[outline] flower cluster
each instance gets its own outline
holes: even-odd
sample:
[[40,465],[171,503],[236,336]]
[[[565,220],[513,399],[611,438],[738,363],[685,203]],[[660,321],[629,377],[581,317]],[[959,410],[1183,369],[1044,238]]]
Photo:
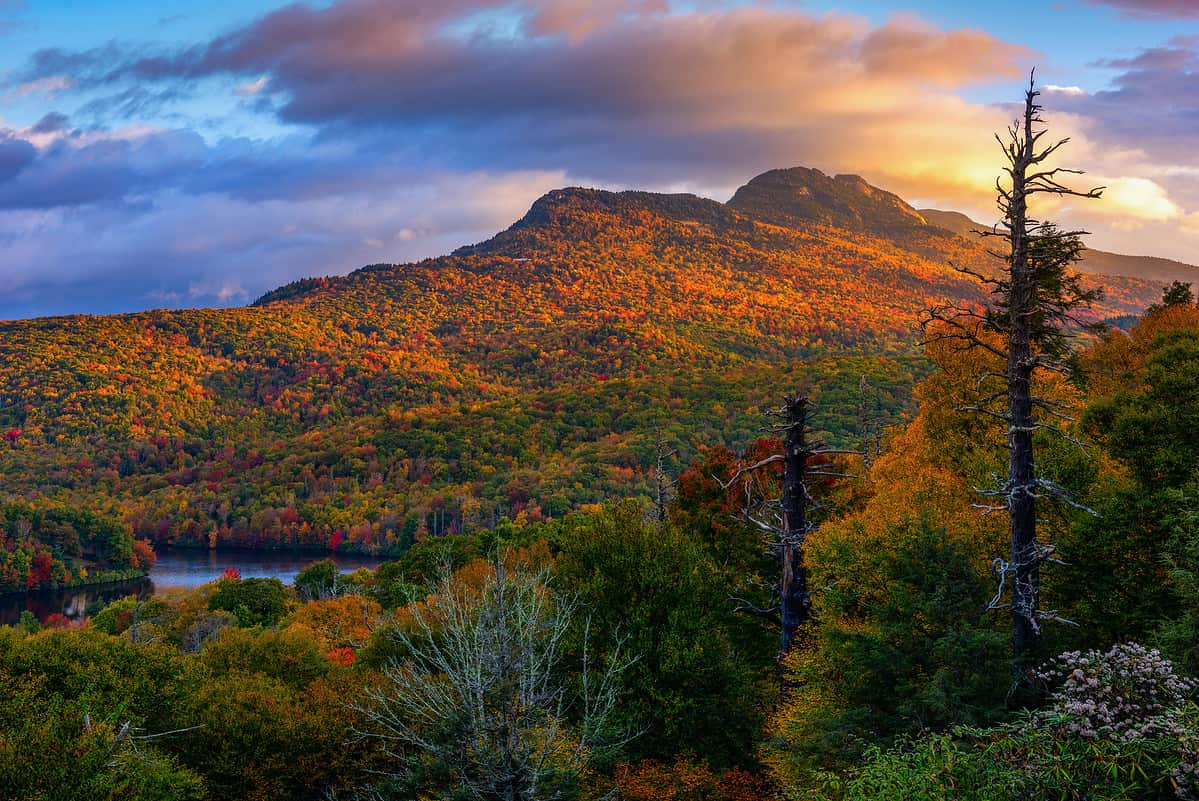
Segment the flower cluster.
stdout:
[[1173,663],[1156,651],[1134,643],[1115,645],[1108,651],[1069,652],[1062,654],[1035,674],[1038,679],[1058,688],[1052,697],[1053,705],[1033,716],[1034,727],[1062,726],[1068,733],[1090,739],[1128,740],[1157,737],[1182,737],[1187,732],[1183,719],[1187,701],[1199,686],[1196,681],[1175,674]]

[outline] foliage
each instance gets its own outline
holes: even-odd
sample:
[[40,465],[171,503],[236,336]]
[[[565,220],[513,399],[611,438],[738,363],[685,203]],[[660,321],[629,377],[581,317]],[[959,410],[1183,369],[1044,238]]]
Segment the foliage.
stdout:
[[853,541],[826,540],[811,551],[811,560],[825,576],[842,564],[855,564],[869,580],[828,585],[818,604],[822,624],[804,650],[790,662],[792,690],[773,723],[772,763],[793,782],[810,782],[813,771],[824,765],[849,765],[868,744],[923,731],[942,731],[958,724],[987,724],[1001,719],[1011,678],[1006,638],[985,608],[991,591],[980,574],[974,571],[964,547],[948,539],[946,532],[919,520],[892,528],[890,550],[859,550]]
[[205,776],[213,799],[245,799],[249,801],[270,801],[281,798],[323,801],[330,791],[349,789],[362,780],[363,770],[371,764],[373,748],[354,740],[352,728],[361,724],[361,718],[346,705],[362,691],[362,677],[338,674],[306,683],[260,671],[237,669],[208,679],[193,697],[190,719],[201,726],[178,745],[183,760]]
[[[813,400],[827,410],[831,444],[853,444],[858,380],[867,376],[886,422],[898,419],[926,368],[916,352],[913,319],[929,298],[978,299],[978,290],[946,265],[991,263],[979,245],[926,226],[918,235],[833,228],[819,220],[775,220],[695,198],[568,190],[543,198],[522,222],[490,241],[452,256],[408,265],[377,265],[341,278],[317,279],[279,290],[251,308],[147,312],[122,316],[9,322],[0,327],[0,429],[17,432],[0,442],[4,491],[77,507],[93,504],[156,544],[314,549],[399,554],[419,538],[491,528],[501,518],[537,520],[622,497],[650,498],[658,430],[678,454],[667,466],[677,474],[704,445],[742,449],[755,438],[753,410],[768,403],[779,374],[811,383]],[[1114,290],[1100,317],[1132,312],[1156,298],[1159,288],[1144,282],[1109,280]],[[874,193],[854,192],[849,199],[863,205]]]
[[1194,554],[1196,502],[1199,488],[1199,307],[1177,304],[1153,309],[1127,334],[1114,332],[1083,354],[1091,397],[1083,421],[1087,431],[1116,466],[1097,488],[1094,505],[1101,517],[1080,522],[1065,554],[1079,566],[1073,592],[1094,644],[1106,645],[1131,637],[1149,637],[1160,626],[1163,645],[1188,671],[1199,669],[1190,601],[1196,596],[1188,581],[1198,563]]
[[[26,801],[201,801],[206,798],[203,782],[195,773],[181,766],[177,760],[156,750],[134,746],[126,728],[108,722],[86,723],[81,719],[58,718],[49,723],[32,719],[14,729],[5,726],[5,737],[0,740],[0,796]],[[2,710],[8,703],[0,703],[0,710],[11,714],[13,710]]]
[[1175,612],[1161,623],[1158,640],[1165,651],[1191,675],[1199,675],[1199,504],[1194,494],[1183,495],[1177,492],[1168,496],[1172,502],[1171,508],[1177,510],[1165,523],[1172,528],[1166,555],[1169,579],[1167,586],[1176,604],[1164,607]]
[[0,593],[21,590],[35,590],[143,575],[153,565],[154,553],[148,543],[134,540],[130,531],[116,520],[86,509],[70,508],[47,503],[32,504],[21,501],[4,502],[0,499]]
[[684,758],[671,763],[645,761],[635,764],[622,764],[617,767],[617,791],[623,801],[765,801],[776,797],[776,791],[764,777],[754,775],[738,767],[722,772],[715,771],[707,763]]
[[595,643],[626,642],[637,658],[624,672],[617,714],[629,729],[640,733],[626,751],[632,758],[668,759],[683,749],[721,768],[750,762],[765,700],[756,680],[772,673],[777,636],[754,618],[734,614],[729,584],[698,538],[675,525],[649,522],[635,504],[628,503],[568,521],[557,544],[561,549],[555,569],[560,587],[577,595],[589,614],[578,622],[568,644],[578,660],[586,632]]
[[[574,608],[570,599],[551,595],[546,571],[533,572],[498,555],[480,585],[463,584],[446,575],[425,609],[414,611],[415,637],[401,627],[392,630],[408,657],[392,662],[384,671],[386,681],[370,689],[358,709],[369,721],[363,733],[379,739],[390,762],[374,792],[380,797],[505,798],[511,801],[577,798],[580,780],[590,765],[612,746],[611,714],[615,704],[620,661],[611,658],[606,666],[583,663],[579,695],[573,699],[558,673]],[[582,718],[572,727],[566,718],[573,704]]]
[[930,735],[886,751],[871,747],[863,766],[835,789],[832,797],[846,801],[889,801],[900,798],[912,801],[1012,801],[1025,798],[1102,801],[1164,801],[1178,797],[1174,791],[1173,774],[1179,764],[1177,742],[1159,739],[1125,742],[1095,741],[1040,732],[965,730],[952,734]]
[[1196,762],[1199,757],[1199,711],[1187,699],[1195,691],[1195,682],[1176,676],[1173,666],[1157,652],[1133,643],[1102,651],[1064,653],[1037,673],[1039,678],[1056,685],[1049,706],[1002,727],[990,730],[968,729],[910,740],[889,751],[871,748],[865,765],[853,772],[837,794],[847,801],[882,801],[890,798],[983,801],[1032,797],[1105,800],[1196,798]]
[[[168,613],[168,606],[162,599],[144,599],[131,595],[111,602],[93,616],[90,621],[96,629],[105,633],[115,635],[123,634],[136,625],[141,628],[148,624],[152,626],[162,622],[163,617]],[[136,638],[139,632],[135,632],[132,636]],[[144,628],[141,633],[144,639]]]
[[209,599],[208,606],[210,610],[220,610],[231,612],[242,626],[272,626],[278,623],[287,610],[289,595],[286,587],[277,578],[254,578],[244,579],[224,578],[218,582],[216,590]]
[[352,581],[341,574],[337,565],[333,560],[327,559],[309,564],[296,575],[293,585],[296,593],[301,600],[314,600],[339,597],[352,589]]
[[1175,280],[1163,291],[1161,303],[1162,306],[1183,306],[1195,303],[1195,299],[1191,283]]
[[318,642],[312,637],[296,631],[271,631],[236,629],[227,629],[205,646],[199,659],[216,677],[236,673],[257,673],[271,677],[299,689],[328,674],[331,669]]

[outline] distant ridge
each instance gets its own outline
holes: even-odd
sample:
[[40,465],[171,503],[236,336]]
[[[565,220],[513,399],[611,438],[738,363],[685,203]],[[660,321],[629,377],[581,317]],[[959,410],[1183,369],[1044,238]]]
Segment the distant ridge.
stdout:
[[[1098,275],[1130,277],[1153,281],[1168,282],[1176,280],[1186,282],[1199,283],[1199,266],[1163,258],[1117,254],[1094,249],[1086,249],[1080,267],[1082,271]],[[960,212],[921,208],[920,213],[928,222],[971,240],[978,239],[974,231],[991,227],[977,222]]]

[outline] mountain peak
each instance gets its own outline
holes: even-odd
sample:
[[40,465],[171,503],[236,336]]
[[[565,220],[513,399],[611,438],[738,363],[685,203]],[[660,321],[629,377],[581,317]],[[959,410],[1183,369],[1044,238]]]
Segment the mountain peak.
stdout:
[[889,232],[898,229],[927,226],[927,222],[916,210],[896,195],[872,185],[859,175],[845,174],[830,177],[818,169],[802,167],[769,170],[754,178],[736,192],[727,206],[771,223],[788,226],[803,222],[815,222],[850,230],[874,233]]
[[640,191],[613,191],[580,187],[568,187],[548,192],[535,201],[526,214],[506,230],[487,241],[459,248],[453,255],[504,255],[515,245],[518,250],[526,245],[524,234],[548,233],[588,241],[605,225],[623,225],[629,220],[649,214],[676,221],[695,221],[723,230],[746,222],[741,215],[720,202],[690,194],[664,194]]

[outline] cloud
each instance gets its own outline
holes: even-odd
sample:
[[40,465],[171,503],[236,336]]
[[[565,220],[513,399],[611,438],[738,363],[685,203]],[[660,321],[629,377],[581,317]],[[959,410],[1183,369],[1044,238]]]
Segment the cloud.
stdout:
[[36,156],[36,148],[30,143],[22,139],[16,138],[10,135],[6,136],[0,135],[0,183],[11,180],[18,175],[33,162]]
[[[19,307],[54,311],[84,295],[63,289],[93,282],[110,308],[238,301],[302,275],[344,272],[363,263],[428,256],[483,238],[517,218],[539,193],[567,182],[701,192],[722,198],[758,171],[797,164],[859,174],[914,201],[987,209],[1000,159],[989,134],[1006,126],[1013,110],[965,101],[963,88],[999,80],[1022,82],[1036,54],[979,30],[943,30],[908,14],[878,24],[845,13],[816,16],[784,4],[697,4],[689,11],[660,0],[340,0],[326,6],[289,5],[217,38],[176,49],[111,44],[85,51],[40,50],[3,87],[80,98],[81,106],[0,139],[0,230],[7,230],[5,278],[12,288],[0,317]],[[1076,87],[1048,87],[1054,129],[1078,137],[1069,155],[1110,180],[1109,213],[1145,226],[1183,219],[1193,205],[1177,194],[1184,177],[1163,171],[1184,161],[1154,160],[1138,147],[1129,110],[1161,95],[1189,98],[1190,45],[1181,41],[1112,66],[1121,76],[1111,88],[1089,94]],[[279,135],[251,137],[200,135],[195,125],[147,126],[144,121],[195,97],[218,96],[267,118]],[[1166,131],[1187,137],[1179,109],[1154,108]],[[110,131],[72,127],[71,120],[124,119]]]
[[68,77],[61,75],[48,75],[19,83],[8,88],[5,94],[8,99],[25,97],[37,94],[43,94],[53,98],[66,91],[75,88],[75,83]]
[[403,181],[342,195],[258,201],[233,198],[221,193],[188,194],[176,191],[158,193],[140,209],[94,204],[69,209],[0,209],[0,244],[6,255],[0,273],[0,319],[87,311],[101,313],[167,306],[221,306],[245,303],[266,291],[300,277],[344,273],[368,263],[411,261],[444,253],[462,244],[487,237],[523,213],[528,200],[564,183],[562,173],[529,173],[501,175],[410,172]]
[[1147,220],[1172,220],[1183,216],[1183,211],[1179,205],[1171,199],[1167,191],[1159,184],[1149,179],[1141,178],[1122,177],[1110,179],[1105,182],[1099,177],[1098,182],[1107,186],[1105,190],[1107,213]]
[[1054,94],[1052,105],[1073,117],[1075,127],[1088,146],[1093,170],[1110,175],[1136,176],[1157,182],[1175,203],[1187,208],[1199,208],[1199,188],[1192,171],[1195,153],[1199,151],[1199,41],[1181,36],[1160,47],[1147,48],[1129,58],[1103,60],[1100,65],[1116,72],[1108,88],[1081,94]]
[[716,187],[725,192],[758,170],[799,162],[855,171],[907,188],[955,187],[960,196],[993,159],[985,133],[1004,122],[1002,114],[958,101],[954,91],[972,83],[1022,77],[1034,54],[980,31],[940,29],[907,14],[878,25],[847,15],[812,16],[785,7],[760,5],[678,13],[659,0],[615,0],[605,5],[568,0],[530,0],[517,4],[493,0],[345,0],[327,7],[289,6],[207,43],[163,53],[105,47],[85,52],[40,51],[22,76],[67,75],[81,87],[102,91],[112,113],[136,117],[163,92],[209,80],[230,80],[283,123],[308,127],[325,140],[364,142],[373,153],[385,142],[401,142],[410,157],[446,169],[564,170],[626,185]]
[[1193,0],[1087,0],[1092,5],[1100,5],[1113,7],[1124,11],[1133,16],[1183,18],[1199,17],[1199,8]]
[[247,97],[259,94],[266,87],[269,80],[267,76],[260,76],[257,80],[239,85],[234,90],[236,95]]

